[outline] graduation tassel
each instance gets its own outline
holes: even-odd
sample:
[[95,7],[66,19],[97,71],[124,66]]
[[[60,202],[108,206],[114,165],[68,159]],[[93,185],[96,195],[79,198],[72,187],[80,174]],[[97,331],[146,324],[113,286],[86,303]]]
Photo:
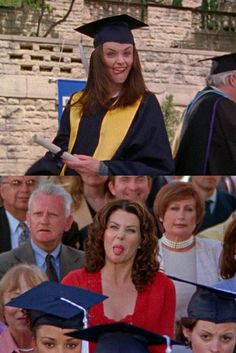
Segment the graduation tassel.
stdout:
[[[87,312],[83,307],[65,298],[61,297],[60,296],[60,300],[64,301],[82,310],[84,315],[83,318],[83,328],[87,328],[88,327],[88,323]],[[81,353],[89,353],[89,342],[87,341],[82,341],[82,346]]]
[[164,338],[165,336],[166,342],[166,348],[165,353],[171,353],[172,352],[171,343],[170,337],[166,335],[163,335]]

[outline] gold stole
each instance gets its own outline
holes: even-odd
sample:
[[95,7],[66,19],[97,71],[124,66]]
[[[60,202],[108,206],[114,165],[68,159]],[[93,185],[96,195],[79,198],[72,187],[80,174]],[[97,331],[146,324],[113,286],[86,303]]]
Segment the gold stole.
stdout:
[[[110,160],[121,144],[125,137],[131,125],[135,115],[141,103],[142,97],[139,97],[133,104],[126,107],[119,108],[119,107],[112,110],[108,110],[104,117],[101,125],[99,141],[96,149],[93,155],[94,158],[98,160]],[[73,105],[81,96],[82,92],[77,92],[79,93],[74,94],[71,101],[70,122],[70,134],[68,146],[68,152],[71,153],[75,144],[78,132],[82,114],[81,107],[77,104]],[[61,175],[65,175],[66,164],[64,165],[60,174]]]

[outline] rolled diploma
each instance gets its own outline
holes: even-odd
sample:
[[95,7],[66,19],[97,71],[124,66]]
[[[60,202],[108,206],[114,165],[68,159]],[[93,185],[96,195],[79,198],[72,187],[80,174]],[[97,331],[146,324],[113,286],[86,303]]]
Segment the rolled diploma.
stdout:
[[[33,141],[37,143],[45,148],[54,154],[56,154],[61,151],[61,148],[56,145],[52,143],[48,140],[40,136],[36,135],[33,136]],[[79,160],[79,159],[67,152],[63,152],[61,156],[62,159],[70,161],[78,162]]]

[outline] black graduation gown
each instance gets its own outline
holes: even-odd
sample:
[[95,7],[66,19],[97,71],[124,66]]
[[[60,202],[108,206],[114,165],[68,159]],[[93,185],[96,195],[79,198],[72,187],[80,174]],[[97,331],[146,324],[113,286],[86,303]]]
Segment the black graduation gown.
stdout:
[[[172,159],[170,147],[164,122],[162,113],[158,101],[153,93],[147,92],[144,96],[135,116],[127,133],[116,152],[110,160],[103,161],[109,169],[110,175],[166,175],[173,174],[174,170],[174,164]],[[76,141],[72,153],[89,155],[92,156],[98,144],[100,133],[101,124],[107,111],[102,108],[99,113],[94,116],[83,116],[80,123]],[[27,172],[28,175],[40,175],[49,174],[47,175],[59,174],[62,167],[62,161],[48,152],[44,157],[34,164]],[[63,151],[67,151],[70,132],[70,120],[69,118],[70,110],[66,108],[63,113],[59,129],[53,143],[61,147]],[[67,168],[65,174],[68,175],[76,175],[75,171]],[[110,133],[115,134],[115,130]]]
[[[176,175],[200,175],[204,174],[213,175],[236,175],[236,104],[231,100],[216,93],[206,93],[194,106],[187,118],[187,125],[179,146],[175,159]],[[220,98],[216,106],[216,112],[209,152],[209,157],[207,161],[207,167],[204,173],[204,167],[208,142],[213,109],[215,102]]]

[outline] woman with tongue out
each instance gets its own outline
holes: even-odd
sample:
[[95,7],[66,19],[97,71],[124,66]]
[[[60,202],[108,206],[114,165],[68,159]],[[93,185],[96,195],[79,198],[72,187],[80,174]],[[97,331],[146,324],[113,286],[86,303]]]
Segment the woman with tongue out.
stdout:
[[[110,297],[90,310],[89,324],[93,325],[111,323],[119,321],[127,322],[163,335],[173,336],[175,309],[175,292],[173,282],[159,271],[157,236],[154,220],[145,207],[139,203],[126,200],[116,200],[107,203],[97,214],[89,230],[89,234],[85,246],[86,260],[85,269],[76,270],[69,273],[61,282],[65,284],[78,286],[96,291]],[[164,347],[149,346],[150,353],[164,352]],[[90,353],[94,353],[94,344],[92,344]]]

